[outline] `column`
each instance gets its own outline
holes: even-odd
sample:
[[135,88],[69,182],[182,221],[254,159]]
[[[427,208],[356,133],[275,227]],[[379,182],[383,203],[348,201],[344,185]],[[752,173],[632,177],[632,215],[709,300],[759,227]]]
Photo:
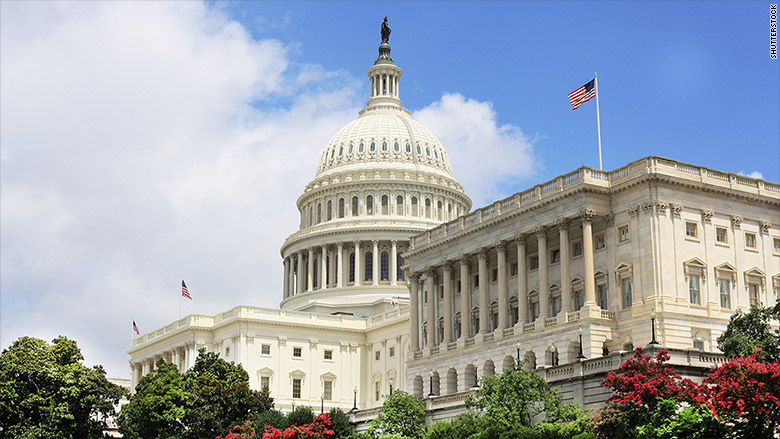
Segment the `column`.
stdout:
[[425,290],[427,293],[427,323],[428,321],[427,330],[427,346],[431,347],[435,346],[436,323],[435,320],[435,303],[436,295],[434,281],[435,273],[433,269],[429,269],[426,271]]
[[420,350],[420,343],[419,332],[420,328],[419,315],[419,300],[418,296],[419,282],[419,274],[410,273],[409,277],[410,299],[410,304],[411,344],[411,348],[412,352]]
[[526,244],[526,238],[523,234],[514,239],[517,245],[518,271],[517,279],[518,285],[518,325],[528,321],[528,305],[527,282],[527,267]]
[[560,245],[560,279],[561,287],[562,311],[564,314],[573,310],[572,304],[571,289],[570,262],[570,249],[568,231],[569,221],[564,219],[558,222]]
[[319,280],[318,285],[320,289],[327,289],[326,281],[327,279],[326,275],[327,265],[327,246],[322,244],[321,249],[320,265]]
[[487,264],[487,249],[483,248],[478,250],[479,284],[479,329],[479,333],[483,335],[487,333],[489,329],[489,303],[488,299],[490,279],[489,278]]
[[328,259],[329,275],[329,280],[327,283],[328,288],[334,288],[336,285],[336,280],[337,276],[336,269],[336,258],[335,251],[329,251],[327,261]]
[[544,227],[538,227],[535,231],[537,237],[538,249],[538,262],[539,266],[538,270],[539,280],[539,294],[540,316],[543,322],[545,317],[549,317],[549,299],[548,266],[546,228]]
[[297,289],[297,294],[301,294],[304,291],[305,279],[303,264],[304,255],[303,250],[299,250],[297,258],[297,270],[296,274],[297,282],[296,281]]
[[289,256],[284,259],[285,274],[284,283],[284,290],[283,297],[286,298],[290,297],[292,294],[291,276],[292,268],[292,258],[293,257]]
[[389,264],[391,286],[397,286],[397,269],[398,271],[397,262],[397,240],[391,240],[391,252]]
[[307,281],[307,287],[306,291],[312,291],[314,282],[313,273],[314,253],[313,248],[308,248]]
[[452,262],[446,262],[443,267],[443,286],[444,300],[442,313],[444,321],[444,342],[448,343],[453,341],[452,332],[452,283],[451,278],[452,266]]
[[362,286],[361,277],[361,269],[362,261],[360,247],[360,241],[354,241],[354,255],[355,253],[354,262],[355,262],[354,267],[355,280],[354,283],[355,286]]
[[461,300],[460,304],[461,312],[461,338],[469,337],[470,331],[470,319],[471,315],[470,310],[470,293],[469,270],[469,259],[467,255],[462,255],[459,259],[461,287]]
[[288,272],[288,297],[289,297],[295,294],[295,288],[294,290],[295,280],[295,271],[294,267],[295,259],[295,254],[291,254],[288,258],[289,258],[289,264],[290,268]]
[[585,305],[596,305],[595,292],[594,263],[593,246],[592,223],[594,218],[594,214],[592,210],[587,209],[581,214],[583,234],[583,257],[584,267]]
[[379,266],[380,257],[379,253],[378,240],[373,240],[373,246],[372,269],[373,273],[372,278],[372,286],[378,286],[380,277]]
[[497,283],[498,289],[498,327],[502,329],[508,327],[508,292],[506,262],[506,244],[502,242],[496,244],[498,263],[498,279]]
[[180,352],[178,347],[177,347],[173,349],[172,354],[172,362],[181,373],[180,366]]
[[337,268],[336,287],[339,288],[343,287],[344,268],[343,265],[343,242],[339,241],[337,245]]
[[183,372],[187,371],[190,365],[191,357],[190,348],[189,344],[186,344],[184,348],[184,363],[182,372]]

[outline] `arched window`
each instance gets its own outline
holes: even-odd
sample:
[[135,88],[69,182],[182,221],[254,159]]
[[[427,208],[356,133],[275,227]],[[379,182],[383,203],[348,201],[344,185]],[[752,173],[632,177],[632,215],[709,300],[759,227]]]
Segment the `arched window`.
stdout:
[[353,151],[353,146],[351,143],[348,148],[348,155],[351,155]]
[[395,152],[399,152],[400,148],[399,143],[396,141],[394,144],[394,150]]
[[309,211],[309,226],[311,226],[313,225],[314,217],[313,208],[314,207],[310,206]]
[[318,225],[321,221],[322,223],[322,208],[321,203],[318,203],[317,208],[317,223]]
[[355,253],[351,252],[349,256],[349,282],[355,282]]
[[369,251],[365,253],[365,262],[364,266],[365,268],[364,273],[365,271],[365,278],[364,276],[365,281],[373,281],[373,253]]
[[342,144],[339,148],[339,156],[340,158],[343,154],[343,146]]
[[405,279],[404,272],[402,268],[400,268],[404,265],[404,260],[400,253],[398,253],[397,256],[396,266],[397,274],[397,280],[400,281],[404,281]]
[[448,220],[453,219],[452,213],[453,213],[452,209],[452,205],[453,204],[449,203],[447,205],[447,210]]
[[411,146],[407,141],[406,146],[406,153],[410,153],[412,152],[411,150]]
[[315,258],[313,264],[313,277],[312,286],[314,290],[318,287],[318,283],[319,275],[318,277],[319,271],[319,267],[318,258]]
[[330,199],[327,203],[327,210],[326,215],[327,221],[333,220],[332,219],[332,202]]
[[437,160],[439,159],[438,150],[434,149],[434,155]]
[[416,146],[418,156],[422,154],[420,145],[418,143]]
[[364,145],[362,141],[359,145],[358,151],[359,153],[363,153],[364,149]]
[[366,197],[366,214],[369,215],[373,215],[373,197],[370,195]]
[[384,215],[388,215],[389,213],[389,200],[387,195],[383,195],[381,199],[381,214]]
[[395,214],[398,215],[404,215],[404,200],[403,196],[399,195],[398,194],[396,201],[396,210]]
[[431,155],[430,147],[426,146],[426,154],[429,158]]
[[444,219],[442,217],[443,212],[442,211],[442,202],[438,200],[437,205],[436,219],[440,220]]
[[345,212],[345,202],[344,198],[340,198],[339,200],[338,211],[338,218],[344,218]]
[[425,201],[425,217],[427,218],[431,218],[431,203],[430,199],[426,198]]
[[411,202],[411,214],[413,217],[417,217],[418,215],[418,204],[417,199],[416,197],[412,197]]
[[386,152],[388,148],[387,143],[388,142],[384,141],[382,143],[382,151],[385,152]]
[[370,144],[370,152],[375,152],[376,148],[376,145],[374,141],[373,140]]
[[380,258],[380,281],[385,281],[389,280],[389,256],[386,251],[381,253]]
[[359,211],[358,208],[358,197],[356,196],[355,195],[352,199],[352,210],[351,215],[354,217],[358,216]]

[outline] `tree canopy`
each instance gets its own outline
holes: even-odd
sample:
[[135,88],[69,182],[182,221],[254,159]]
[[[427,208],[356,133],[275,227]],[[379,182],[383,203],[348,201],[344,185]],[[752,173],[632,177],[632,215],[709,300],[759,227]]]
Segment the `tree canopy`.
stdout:
[[771,321],[780,322],[780,303],[772,307],[753,307],[746,313],[739,311],[731,316],[727,329],[718,339],[718,348],[729,357],[749,356],[757,349],[761,349],[764,355],[761,357],[765,360],[770,361],[780,358],[780,329],[772,329]]
[[425,437],[427,432],[424,422],[425,411],[423,400],[419,397],[411,395],[403,391],[397,390],[387,397],[378,416],[371,421],[371,425],[365,436],[369,438],[397,437],[421,439]]
[[17,340],[0,355],[0,438],[100,438],[107,427],[105,419],[115,413],[114,406],[126,392],[120,387],[108,381],[102,366],[87,367],[82,363],[83,357],[75,341],[59,336],[50,344],[43,340],[31,337],[23,337]]

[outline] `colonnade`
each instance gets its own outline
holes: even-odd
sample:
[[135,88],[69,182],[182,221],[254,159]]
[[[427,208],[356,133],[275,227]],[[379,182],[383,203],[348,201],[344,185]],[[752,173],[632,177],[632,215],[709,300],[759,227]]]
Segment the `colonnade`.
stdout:
[[141,378],[155,370],[157,362],[161,359],[176,366],[179,371],[183,373],[195,364],[198,353],[196,343],[190,342],[155,355],[151,357],[130,363],[132,384],[131,389],[135,389]]

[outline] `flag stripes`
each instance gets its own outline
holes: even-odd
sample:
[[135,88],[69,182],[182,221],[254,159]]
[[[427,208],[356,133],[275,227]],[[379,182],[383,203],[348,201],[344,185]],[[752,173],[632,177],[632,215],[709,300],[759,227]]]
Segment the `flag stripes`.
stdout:
[[572,106],[572,110],[575,110],[581,105],[585,102],[591,99],[596,96],[595,83],[595,77],[594,79],[570,93],[568,96]]
[[192,298],[184,281],[183,279],[182,281],[182,296],[192,300]]

